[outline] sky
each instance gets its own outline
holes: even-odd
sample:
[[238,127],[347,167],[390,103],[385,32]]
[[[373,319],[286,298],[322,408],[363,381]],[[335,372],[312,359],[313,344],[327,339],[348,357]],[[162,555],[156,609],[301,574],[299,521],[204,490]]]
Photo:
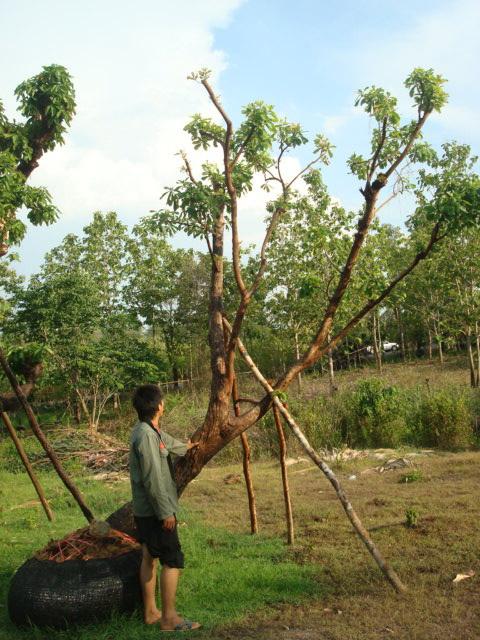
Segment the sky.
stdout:
[[[52,62],[64,65],[72,75],[77,95],[77,112],[63,146],[45,155],[31,179],[32,184],[47,186],[62,214],[58,222],[50,227],[30,228],[19,250],[21,261],[16,270],[28,275],[38,270],[45,252],[57,245],[67,233],[80,233],[95,211],[116,211],[123,222],[131,226],[150,211],[161,207],[160,194],[180,176],[179,149],[187,150],[197,170],[202,160],[191,148],[183,127],[192,113],[214,114],[202,87],[186,79],[189,73],[205,66],[213,70],[212,80],[235,124],[241,122],[241,107],[257,98],[274,105],[280,115],[302,124],[310,136],[322,132],[336,145],[333,162],[323,171],[330,193],[346,207],[357,210],[362,204],[358,181],[347,172],[346,159],[354,152],[365,153],[372,127],[365,113],[353,107],[357,90],[373,84],[385,88],[398,96],[401,113],[408,119],[414,115],[403,81],[414,67],[431,67],[448,79],[449,105],[426,124],[425,138],[437,147],[451,139],[470,144],[476,154],[480,149],[480,86],[477,69],[480,52],[480,2],[476,0],[373,1],[275,0],[84,0],[0,0],[0,96],[11,118],[15,113],[14,88]],[[244,244],[261,242],[265,209],[265,193],[257,188],[240,203],[240,229]],[[382,221],[401,225],[411,211],[412,202],[405,198],[381,210]],[[294,172],[310,160],[308,149],[288,159],[287,171]],[[179,234],[174,241],[177,246],[202,246]]]

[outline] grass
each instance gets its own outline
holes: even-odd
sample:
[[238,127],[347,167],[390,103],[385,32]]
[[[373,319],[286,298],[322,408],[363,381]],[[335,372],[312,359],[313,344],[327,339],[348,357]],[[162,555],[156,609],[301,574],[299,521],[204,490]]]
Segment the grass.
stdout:
[[[426,454],[404,450],[396,454],[411,457],[423,481],[399,484],[403,469],[378,473],[372,468],[382,463],[374,455],[341,464],[336,471],[364,524],[372,530],[372,537],[410,589],[404,597],[394,593],[355,536],[329,484],[309,461],[301,461],[289,467],[296,535],[295,546],[286,548],[280,472],[274,461],[256,463],[253,468],[260,530],[259,536],[250,537],[247,503],[243,484],[224,484],[224,478],[231,473],[241,474],[240,465],[209,466],[189,485],[183,498],[181,536],[187,559],[187,568],[181,582],[178,609],[206,625],[195,637],[203,639],[318,640],[379,640],[391,637],[407,640],[477,640],[480,636],[480,536],[478,526],[478,484],[480,480],[479,452]],[[48,540],[84,524],[59,482],[48,472],[40,476],[56,512],[56,522],[48,525],[23,474],[0,473],[2,496],[0,566],[0,640],[46,639],[117,640],[157,637],[158,630],[143,627],[139,613],[131,617],[115,616],[106,623],[54,633],[16,630],[8,621],[5,604],[8,581],[15,568]],[[106,516],[128,496],[127,481],[105,483],[83,475],[76,480],[99,516]],[[475,570],[475,577],[453,585],[455,574]],[[416,516],[414,528],[405,525],[407,510]]]
[[[181,537],[187,560],[187,568],[179,590],[178,607],[192,618],[201,620],[205,629],[200,637],[211,637],[210,629],[241,619],[246,615],[269,605],[290,602],[301,602],[319,592],[314,568],[296,564],[278,537],[263,536],[253,539],[245,533],[239,535],[220,526],[202,522],[198,516],[188,514],[188,508],[181,513]],[[67,532],[84,524],[78,510],[52,473],[41,473],[41,480],[49,497],[56,516],[54,523],[48,523],[36,500],[32,488],[24,475],[2,472],[0,476],[2,505],[0,517],[3,535],[0,545],[0,640],[19,640],[26,637],[59,639],[68,638],[83,640],[94,638],[117,640],[156,637],[159,629],[144,628],[139,612],[132,617],[114,616],[111,621],[90,627],[74,628],[64,632],[34,630],[22,631],[15,628],[8,619],[6,604],[9,580],[15,569],[50,538],[60,537]],[[129,487],[126,481],[106,485],[88,476],[77,478],[78,485],[85,495],[88,503],[99,517],[105,516],[129,498]]]
[[[332,640],[378,640],[391,637],[407,640],[445,639],[478,640],[480,636],[480,535],[478,527],[478,484],[480,480],[479,452],[420,454],[416,451],[400,450],[397,455],[410,455],[421,482],[399,483],[404,471],[400,469],[379,474],[372,468],[382,463],[373,456],[342,463],[337,472],[354,506],[382,552],[391,562],[410,590],[404,597],[393,592],[352,530],[332,489],[315,467],[307,461],[290,466],[289,472],[294,509],[296,542],[292,550],[297,564],[316,567],[318,587],[317,595],[306,604],[277,606],[248,615],[242,623],[217,632],[217,638],[260,638],[264,640],[325,639]],[[224,484],[223,479],[229,473],[242,473],[238,465],[222,468],[209,467],[187,490],[185,500],[205,522],[214,522],[226,519],[230,530],[245,533],[249,530],[247,504],[243,484]],[[260,530],[264,535],[286,537],[280,473],[276,463],[257,463],[253,470]],[[456,574],[471,570],[477,572],[475,577],[455,585],[452,581]],[[415,527],[406,527],[406,512],[415,514]],[[356,481],[347,479],[356,474]]]
[[[389,637],[404,640],[478,640],[480,636],[480,534],[478,524],[478,488],[480,480],[479,451],[425,453],[409,447],[385,452],[386,457],[410,456],[415,466],[378,474],[373,468],[382,464],[376,453],[334,465],[350,499],[377,544],[408,586],[408,593],[401,597],[393,592],[352,530],[331,487],[307,459],[289,467],[296,536],[295,546],[287,548],[280,471],[274,459],[265,456],[275,450],[269,430],[262,425],[248,431],[254,454],[253,472],[260,529],[259,536],[250,537],[247,501],[243,484],[224,484],[224,478],[231,473],[241,476],[241,446],[235,441],[210,463],[188,487],[182,499],[184,524],[180,532],[188,563],[179,591],[179,609],[206,626],[193,637],[212,640],[311,640],[384,640]],[[62,485],[48,472],[40,475],[56,514],[56,522],[49,526],[24,475],[1,471],[14,460],[0,445],[0,522],[3,535],[0,544],[0,640],[21,640],[28,638],[125,640],[157,637],[159,631],[143,627],[138,613],[131,618],[115,616],[108,623],[51,634],[39,630],[20,632],[9,623],[5,606],[8,582],[14,570],[50,537],[57,537],[84,524]],[[424,394],[448,388],[468,389],[468,374],[462,357],[453,357],[442,367],[430,362],[386,365],[382,379],[403,389],[421,389]],[[300,393],[294,384],[289,394],[292,410],[304,412],[298,416],[303,427],[310,420],[313,429],[322,418],[322,402],[334,406],[364,378],[379,375],[372,369],[338,372],[339,395],[329,400],[326,379],[307,378]],[[206,404],[205,392],[167,396],[166,430],[179,437],[185,438],[202,420]],[[93,510],[101,517],[110,513],[129,496],[128,482],[99,482],[83,472],[74,461],[69,465]],[[105,422],[104,429],[117,433],[120,421],[126,439],[132,420],[131,411],[124,401],[122,415]],[[259,392],[242,377],[242,395],[255,397]],[[455,574],[475,570],[475,577],[453,585]],[[305,456],[289,439],[289,455]],[[474,393],[476,416],[480,413],[480,398]]]

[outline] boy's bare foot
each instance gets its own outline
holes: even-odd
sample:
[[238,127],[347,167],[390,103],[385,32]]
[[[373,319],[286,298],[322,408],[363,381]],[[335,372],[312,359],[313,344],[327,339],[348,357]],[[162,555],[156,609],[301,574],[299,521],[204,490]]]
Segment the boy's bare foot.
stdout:
[[154,624],[158,624],[161,621],[162,615],[160,610],[157,609],[155,610],[145,614],[144,617],[145,624],[150,625]]
[[170,619],[166,619],[162,618],[160,622],[160,628],[164,631],[185,631],[197,629],[202,626],[197,622],[193,622],[189,620],[180,617],[180,616],[176,616]]

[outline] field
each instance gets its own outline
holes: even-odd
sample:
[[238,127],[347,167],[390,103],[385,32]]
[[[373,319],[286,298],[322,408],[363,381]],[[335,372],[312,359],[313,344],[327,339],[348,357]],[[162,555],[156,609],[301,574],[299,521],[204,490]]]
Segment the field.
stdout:
[[[411,448],[371,451],[352,460],[333,462],[335,470],[373,538],[408,586],[408,594],[396,596],[353,532],[332,489],[317,469],[291,446],[289,472],[294,510],[296,541],[292,547],[286,546],[280,471],[274,459],[259,456],[253,466],[260,530],[258,536],[250,536],[247,503],[239,463],[210,464],[188,488],[182,499],[181,535],[188,562],[179,590],[179,611],[202,622],[205,628],[194,637],[214,639],[309,640],[446,639],[472,640],[480,638],[480,535],[478,525],[478,488],[480,480],[480,453],[474,450],[455,453]],[[0,474],[2,540],[0,546],[0,640],[31,638],[121,640],[157,637],[158,630],[143,627],[139,613],[130,618],[118,617],[96,626],[53,633],[37,630],[19,631],[9,623],[5,603],[9,580],[16,567],[50,539],[83,525],[81,517],[57,479],[48,471],[40,474],[56,516],[54,524],[48,524],[23,473],[10,473],[4,466]],[[73,465],[78,483],[98,517],[106,516],[130,496],[126,474],[113,474],[101,480]],[[410,366],[388,365],[386,377],[399,386],[420,385],[428,373],[432,385],[442,386],[447,382],[465,385],[465,372],[454,362],[445,374],[432,365]],[[169,429],[181,435],[189,418],[181,410],[180,400],[172,398]],[[412,461],[410,467],[378,473],[378,468],[388,459],[403,456]],[[303,391],[306,397],[324,392],[308,380]],[[357,373],[339,375],[341,386],[353,385]],[[474,571],[475,576],[453,584],[456,574]],[[201,397],[193,410],[200,413]],[[225,459],[237,457],[233,450]],[[407,516],[415,527],[406,526]]]

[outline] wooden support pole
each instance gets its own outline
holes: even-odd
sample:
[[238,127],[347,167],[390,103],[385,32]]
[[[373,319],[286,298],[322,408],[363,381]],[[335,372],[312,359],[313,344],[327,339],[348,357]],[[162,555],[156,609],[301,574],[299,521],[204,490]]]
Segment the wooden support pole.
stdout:
[[280,461],[282,477],[283,491],[285,506],[285,510],[287,526],[287,541],[289,545],[294,544],[294,530],[293,517],[290,494],[287,468],[286,463],[287,446],[283,427],[280,414],[276,405],[274,404],[272,408],[278,435],[280,448]]
[[28,474],[36,491],[47,517],[49,521],[53,521],[53,513],[46,498],[42,487],[27,456],[23,446],[7,413],[1,410],[1,418],[13,442]]
[[90,524],[95,519],[91,511],[86,504],[80,492],[68,476],[50,444],[44,434],[30,405],[21,388],[13,372],[10,367],[2,349],[0,349],[0,365],[9,381],[13,390],[26,414],[32,430],[45,451],[58,475],[77,503],[86,519]]
[[240,353],[258,381],[270,395],[273,403],[278,409],[306,452],[327,478],[333,487],[354,529],[387,579],[397,592],[405,592],[406,588],[397,574],[390,566],[374,543],[355,511],[334,473],[313,448],[289,412],[283,405],[279,398],[275,395],[275,391],[260,371],[246,350],[241,340],[237,338],[237,345]]
[[[243,452],[243,470],[247,492],[249,508],[251,531],[252,535],[258,533],[258,525],[256,507],[256,503],[250,464],[251,452],[248,438],[246,433],[241,433],[241,440]],[[233,382],[232,397],[235,415],[238,416],[240,413],[238,403],[239,398],[238,391],[237,379],[235,375]]]

